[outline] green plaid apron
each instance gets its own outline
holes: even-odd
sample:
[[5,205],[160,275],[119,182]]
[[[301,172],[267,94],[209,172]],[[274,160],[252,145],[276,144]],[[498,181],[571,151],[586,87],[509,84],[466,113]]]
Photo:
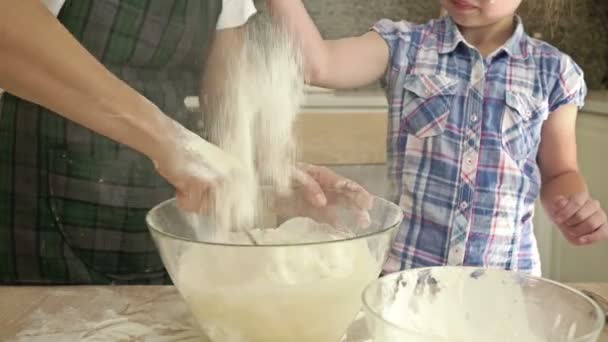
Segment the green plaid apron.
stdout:
[[[126,147],[94,133],[41,107],[5,93],[0,103],[0,284],[158,284],[170,282],[145,225],[144,217],[151,207],[173,195],[173,189],[158,175],[147,158]],[[197,94],[202,62],[221,9],[221,0],[68,0],[59,14],[59,20],[84,46],[110,70],[177,120],[192,129],[196,127],[198,115],[188,114],[183,102],[186,96]]]

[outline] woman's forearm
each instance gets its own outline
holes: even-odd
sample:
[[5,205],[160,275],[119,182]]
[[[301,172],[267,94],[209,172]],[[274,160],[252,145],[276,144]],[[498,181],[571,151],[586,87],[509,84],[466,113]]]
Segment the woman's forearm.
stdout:
[[167,117],[154,105],[112,74],[87,51],[52,15],[39,0],[22,0],[18,1],[0,1],[0,87],[15,95],[41,105],[58,113],[69,119],[112,139],[130,146],[154,159],[161,151],[162,141],[169,136],[168,127],[172,127],[171,120]]

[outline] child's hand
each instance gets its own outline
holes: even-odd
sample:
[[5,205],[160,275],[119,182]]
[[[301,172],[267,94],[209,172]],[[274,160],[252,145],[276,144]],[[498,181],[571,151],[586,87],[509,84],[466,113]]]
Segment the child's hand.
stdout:
[[373,205],[373,196],[360,185],[353,181],[337,174],[328,168],[314,165],[300,164],[295,174],[295,189],[290,199],[286,198],[277,200],[276,212],[287,217],[304,216],[312,218],[317,221],[339,226],[337,208],[349,209],[357,220],[357,224],[363,227],[368,227],[371,222],[369,211]]
[[295,177],[297,182],[303,189],[311,204],[321,207],[333,202],[340,200],[339,196],[343,196],[345,201],[351,206],[364,210],[370,210],[373,204],[373,196],[357,183],[338,174],[326,167],[306,164],[300,164]]
[[599,201],[592,199],[587,192],[569,196],[571,197],[558,196],[554,202],[553,206],[553,210],[550,214],[552,219],[558,226],[567,240],[576,245],[587,245],[604,240],[608,240],[608,224],[606,212],[601,207]]

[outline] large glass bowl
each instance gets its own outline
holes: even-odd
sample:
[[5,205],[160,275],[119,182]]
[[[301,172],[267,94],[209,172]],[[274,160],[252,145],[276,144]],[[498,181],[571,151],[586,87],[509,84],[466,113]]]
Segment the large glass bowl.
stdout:
[[[337,204],[328,208],[335,235],[344,237],[317,242],[312,236],[303,236],[301,241],[278,244],[255,240],[258,245],[251,245],[250,235],[233,231],[230,242],[218,242],[215,227],[210,218],[187,214],[178,208],[175,199],[160,204],[151,210],[147,217],[147,222],[165,266],[178,290],[190,308],[204,335],[213,342],[338,342],[361,309],[361,293],[368,284],[378,277],[397,228],[402,220],[402,212],[399,207],[380,198],[375,198],[370,212],[371,224],[362,225],[357,223],[361,215],[349,206]],[[273,228],[288,217],[278,218],[268,211],[262,227]]]
[[411,342],[479,342],[483,341],[506,342],[597,342],[604,325],[604,315],[598,305],[577,290],[552,281],[507,271],[490,269],[486,270],[464,267],[439,267],[408,270],[380,278],[367,287],[363,295],[364,308],[369,329],[376,342],[406,341]]

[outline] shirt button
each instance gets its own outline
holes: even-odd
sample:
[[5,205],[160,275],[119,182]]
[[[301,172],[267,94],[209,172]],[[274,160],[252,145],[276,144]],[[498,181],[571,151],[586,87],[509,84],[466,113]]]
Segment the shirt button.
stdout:
[[472,123],[473,122],[474,123],[478,121],[478,116],[475,114],[473,114],[470,119]]
[[460,204],[460,208],[464,210],[465,209],[467,209],[469,204],[467,202],[463,202]]
[[466,159],[466,163],[469,165],[473,164],[473,160],[471,158],[467,158],[469,159]]

